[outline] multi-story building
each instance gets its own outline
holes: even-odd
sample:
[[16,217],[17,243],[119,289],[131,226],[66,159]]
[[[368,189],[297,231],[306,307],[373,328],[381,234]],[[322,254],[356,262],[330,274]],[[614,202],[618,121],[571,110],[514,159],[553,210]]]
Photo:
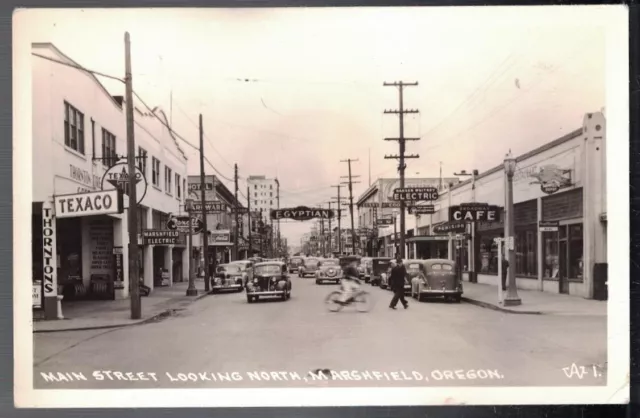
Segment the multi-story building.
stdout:
[[[63,301],[87,297],[127,298],[129,294],[128,231],[128,198],[119,191],[128,177],[125,102],[122,96],[113,96],[91,73],[77,69],[80,65],[49,43],[32,44],[32,118],[32,156],[33,160],[32,209],[32,255],[34,284],[42,283],[45,313],[49,318],[58,295],[64,295]],[[139,275],[147,286],[170,285],[175,281],[187,280],[189,257],[183,236],[173,239],[143,236],[145,230],[165,230],[170,213],[178,213],[184,203],[187,177],[187,158],[178,141],[169,130],[167,117],[161,109],[134,109],[134,117],[138,212]]]
[[267,178],[263,175],[252,175],[247,178],[247,182],[249,187],[249,194],[248,198],[251,199],[251,206],[252,210],[256,210],[262,213],[265,220],[268,221],[269,219],[270,210],[278,208],[278,183],[276,179]]
[[[208,242],[210,256],[223,263],[230,261],[233,255],[232,247],[234,243],[235,225],[235,215],[234,210],[236,203],[235,195],[215,175],[205,175],[205,202],[221,202],[224,206],[224,212],[207,213]],[[199,175],[190,175],[188,178],[189,198],[193,200],[195,204],[201,204],[202,199],[201,190],[201,179]],[[245,243],[244,232],[244,225],[248,225],[248,214],[238,215],[238,221],[239,244]],[[194,235],[193,242],[199,262],[200,269],[202,269],[204,258],[199,250],[202,244],[201,234]],[[248,247],[242,246],[238,254],[238,259],[248,258],[246,252]],[[237,204],[239,211],[244,209],[239,197]],[[202,212],[193,214],[201,219]]]

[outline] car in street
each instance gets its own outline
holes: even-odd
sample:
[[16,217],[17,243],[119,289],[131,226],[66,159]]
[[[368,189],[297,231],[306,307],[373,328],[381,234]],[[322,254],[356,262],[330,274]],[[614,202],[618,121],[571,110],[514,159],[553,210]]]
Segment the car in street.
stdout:
[[327,282],[332,282],[336,284],[340,283],[343,276],[343,272],[338,259],[324,259],[320,261],[320,265],[315,275],[316,279],[316,284],[321,284]]
[[300,256],[292,256],[288,263],[289,268],[289,272],[293,274],[294,273],[298,273],[298,268],[299,270],[300,265],[304,264],[304,257]]
[[299,265],[298,272],[298,276],[302,278],[309,275],[314,276],[316,271],[318,270],[318,266],[320,259],[315,257],[308,257],[303,260],[303,264]]
[[[416,274],[414,261],[421,261],[419,260],[403,260],[403,263],[407,272],[405,276],[404,293],[409,295],[411,291],[411,277]],[[391,290],[389,283],[392,268],[390,262],[386,270],[381,274],[380,283],[380,288],[385,289]]]
[[431,297],[441,297],[447,300],[460,303],[462,298],[463,290],[462,280],[456,272],[456,262],[446,259],[428,259],[426,260],[418,260],[418,273],[411,279],[411,296],[419,301]]
[[382,274],[387,272],[389,266],[391,261],[391,257],[372,257],[371,260],[371,273],[369,283],[373,286],[380,286],[381,282]]
[[266,297],[270,298],[277,297],[284,301],[288,300],[291,295],[292,285],[287,273],[287,265],[282,262],[270,261],[256,264],[253,269],[253,279],[246,284],[246,291],[247,301],[250,303],[261,298]]
[[211,280],[212,292],[215,293],[225,290],[242,291],[246,280],[246,277],[241,265],[235,264],[221,264],[216,267],[216,270]]

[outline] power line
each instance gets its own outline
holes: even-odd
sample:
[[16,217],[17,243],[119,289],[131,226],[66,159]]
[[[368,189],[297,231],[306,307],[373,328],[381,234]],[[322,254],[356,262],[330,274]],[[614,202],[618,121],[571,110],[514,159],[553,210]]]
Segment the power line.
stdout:
[[124,79],[106,74],[93,70],[91,70],[80,65],[67,62],[43,55],[32,52],[31,55],[47,60],[63,65],[70,67],[89,73],[111,79],[124,83],[126,83]]

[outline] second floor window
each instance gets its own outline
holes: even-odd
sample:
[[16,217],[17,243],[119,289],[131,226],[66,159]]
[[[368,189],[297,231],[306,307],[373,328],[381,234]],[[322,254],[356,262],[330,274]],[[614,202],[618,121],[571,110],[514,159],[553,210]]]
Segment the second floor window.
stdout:
[[146,167],[147,151],[141,147],[138,147],[138,153],[137,166],[146,178],[146,174],[147,176]]
[[172,184],[172,171],[169,167],[165,166],[165,191],[170,194],[172,193],[172,188],[171,190]]
[[157,187],[159,187],[160,183],[160,162],[157,158],[153,157],[152,158],[152,184]]
[[81,154],[85,155],[84,138],[84,114],[66,102],[64,102],[64,128],[65,146],[66,146]]
[[102,127],[102,159],[103,165],[109,167],[113,165],[117,162],[116,145],[116,139],[114,135]]
[[179,200],[182,196],[182,192],[181,188],[180,175],[176,174],[175,175],[175,182],[176,192],[176,196]]

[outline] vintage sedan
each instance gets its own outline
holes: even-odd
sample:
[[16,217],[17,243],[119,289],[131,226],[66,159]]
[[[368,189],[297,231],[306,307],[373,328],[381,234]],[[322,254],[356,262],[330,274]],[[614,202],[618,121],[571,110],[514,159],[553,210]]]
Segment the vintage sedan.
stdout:
[[318,270],[318,265],[321,259],[313,257],[303,259],[303,264],[299,265],[298,272],[298,276],[302,278],[308,275],[315,276],[316,271]]
[[362,276],[364,279],[365,283],[369,283],[371,278],[372,268],[372,260],[374,260],[370,257],[364,257],[361,259],[361,263],[360,265],[363,271]]
[[371,273],[369,282],[373,286],[378,286],[381,284],[381,280],[382,274],[387,272],[389,266],[392,258],[386,257],[375,257],[371,259]]
[[463,291],[463,287],[462,282],[456,271],[456,265],[454,261],[446,259],[430,259],[426,260],[420,260],[419,267],[419,273],[412,278],[411,285],[411,293],[412,297],[420,301],[428,297],[442,297],[446,300],[451,300],[457,303],[461,302]]
[[247,281],[251,280],[253,277],[253,267],[255,263],[253,261],[249,260],[235,260],[237,261],[232,261],[228,264],[235,265],[239,265],[244,275],[243,287],[246,285]]
[[253,271],[253,279],[247,283],[246,288],[247,301],[250,303],[262,297],[278,297],[285,301],[290,298],[291,294],[292,285],[287,273],[287,267],[285,263],[281,262],[263,262],[255,265]]
[[294,256],[293,258],[292,256],[288,263],[290,273],[297,273],[300,266],[304,264],[304,257],[300,256]]
[[246,273],[242,271],[242,266],[235,264],[221,264],[217,266],[214,276],[211,281],[212,291],[214,293],[223,290],[243,291],[242,290],[246,281]]
[[[403,260],[403,264],[407,272],[405,277],[404,290],[405,294],[410,294],[411,290],[411,277],[417,274],[416,269],[416,262],[420,262],[420,260]],[[390,263],[385,271],[381,274],[380,281],[380,288],[385,289],[391,290],[389,283],[392,268]]]
[[315,275],[316,279],[316,284],[321,284],[327,282],[332,282],[338,284],[340,283],[343,276],[343,272],[338,259],[322,259],[320,263],[319,269],[317,270]]

